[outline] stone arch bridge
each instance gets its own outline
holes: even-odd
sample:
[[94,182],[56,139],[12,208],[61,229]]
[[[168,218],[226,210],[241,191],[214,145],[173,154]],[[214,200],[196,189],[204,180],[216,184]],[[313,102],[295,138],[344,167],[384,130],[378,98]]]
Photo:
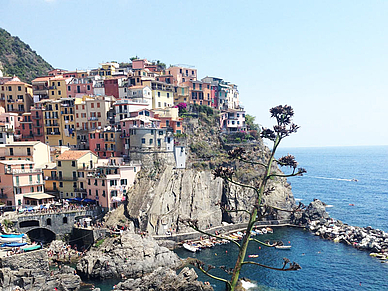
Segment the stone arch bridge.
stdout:
[[71,210],[59,212],[47,213],[32,213],[20,214],[16,216],[13,220],[15,226],[18,231],[24,233],[28,233],[34,230],[43,229],[50,231],[59,237],[71,233],[75,222],[78,218],[89,217],[93,218],[99,214],[97,210]]

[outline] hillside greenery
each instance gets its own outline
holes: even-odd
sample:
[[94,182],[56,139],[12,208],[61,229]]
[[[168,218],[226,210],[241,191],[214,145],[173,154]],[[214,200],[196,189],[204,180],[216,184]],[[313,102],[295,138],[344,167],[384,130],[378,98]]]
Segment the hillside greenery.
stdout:
[[2,70],[4,76],[11,76],[16,75],[22,81],[29,83],[37,77],[47,75],[48,71],[54,68],[40,56],[27,44],[20,40],[17,36],[13,36],[4,29],[0,28],[0,70]]

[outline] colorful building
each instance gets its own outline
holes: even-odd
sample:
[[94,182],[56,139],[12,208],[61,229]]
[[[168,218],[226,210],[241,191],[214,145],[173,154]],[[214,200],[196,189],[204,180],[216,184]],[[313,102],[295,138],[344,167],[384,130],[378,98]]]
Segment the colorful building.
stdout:
[[48,203],[53,202],[53,196],[48,194],[44,193],[44,182],[42,174],[42,169],[35,167],[34,162],[26,160],[6,160],[0,161],[0,177],[1,181],[0,186],[0,199],[5,205],[14,209],[32,206],[37,206]]
[[124,162],[123,158],[112,158],[106,159],[99,160],[95,167],[95,168],[87,170],[86,178],[84,183],[87,191],[87,198],[98,201],[99,205],[104,208],[110,210],[115,208],[125,199],[125,195],[128,190],[133,184],[137,173],[140,171],[141,167],[139,164],[134,164],[132,163],[128,164]]
[[7,144],[0,145],[0,159],[7,160],[26,160],[34,162],[36,167],[42,167],[46,164],[50,162],[50,147],[42,142],[36,141],[25,141],[23,142],[15,142]]
[[20,114],[20,115],[25,112],[29,112],[30,108],[33,104],[33,98],[32,100],[33,93],[32,86],[26,83],[22,82],[16,77],[9,81],[4,84],[5,94],[5,108],[7,112],[12,112]]
[[64,198],[85,197],[86,192],[82,186],[85,185],[80,185],[78,180],[79,176],[78,173],[80,170],[80,177],[82,177],[81,171],[87,168],[93,168],[96,163],[98,158],[95,154],[88,150],[68,150],[63,153],[56,159],[58,179],[52,181],[58,183],[59,194],[60,198]]
[[89,146],[90,150],[94,153],[100,158],[104,158],[117,157],[122,155],[123,149],[122,143],[120,139],[121,131],[119,131],[114,127],[109,126],[104,128],[95,130],[94,131],[90,131],[89,136]]

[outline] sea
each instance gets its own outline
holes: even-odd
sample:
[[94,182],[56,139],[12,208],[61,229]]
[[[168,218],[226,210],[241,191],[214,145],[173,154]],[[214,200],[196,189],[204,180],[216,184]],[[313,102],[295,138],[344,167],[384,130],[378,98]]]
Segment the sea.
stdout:
[[[305,168],[308,172],[302,177],[294,177],[287,179],[292,187],[293,194],[296,199],[307,205],[316,198],[321,200],[330,206],[327,210],[332,217],[350,225],[363,227],[370,226],[388,232],[388,146],[348,147],[295,148],[278,149],[278,157],[288,154],[294,155],[300,166]],[[249,279],[253,282],[251,290],[342,290],[388,290],[388,263],[382,263],[377,259],[369,256],[368,252],[360,251],[349,246],[322,239],[307,231],[300,228],[274,228],[274,233],[258,236],[262,240],[281,240],[293,247],[288,250],[280,250],[272,248],[260,247],[252,242],[247,253],[259,256],[250,260],[276,267],[281,267],[284,257],[296,262],[303,268],[298,271],[284,272],[276,271],[252,265],[243,267],[241,276]],[[229,268],[233,267],[238,251],[233,243],[204,250],[195,254],[190,253],[182,248],[175,252],[182,258],[193,256],[215,267],[211,272],[218,277],[229,278],[227,274],[218,267],[223,266]],[[200,280],[209,281],[215,290],[225,290],[225,285],[198,272]]]
[[[311,148],[279,148],[277,157],[288,154],[294,155],[300,166],[305,168],[308,172],[302,177],[293,177],[288,180],[292,187],[293,194],[296,200],[308,205],[313,199],[318,198],[330,206],[326,209],[332,217],[350,225],[363,227],[370,226],[388,232],[388,146],[372,146],[370,147],[333,147]],[[368,252],[360,251],[349,246],[322,239],[305,230],[294,228],[274,228],[274,233],[258,236],[262,240],[281,240],[293,247],[288,250],[280,250],[272,248],[260,247],[252,242],[248,249],[248,254],[259,255],[251,260],[275,267],[281,267],[284,257],[296,262],[303,268],[298,271],[284,272],[276,271],[255,266],[244,266],[241,275],[252,281],[251,291],[312,290],[388,290],[388,263],[382,263],[377,259],[369,256]],[[175,250],[181,258],[195,257],[210,265],[215,267],[210,273],[227,279],[229,275],[218,267],[233,268],[237,255],[237,250],[234,244],[228,244],[204,250],[195,254],[182,249]],[[200,280],[209,282],[216,291],[225,290],[225,285],[204,275],[200,271],[196,270]],[[103,290],[111,290],[112,282],[92,282]]]

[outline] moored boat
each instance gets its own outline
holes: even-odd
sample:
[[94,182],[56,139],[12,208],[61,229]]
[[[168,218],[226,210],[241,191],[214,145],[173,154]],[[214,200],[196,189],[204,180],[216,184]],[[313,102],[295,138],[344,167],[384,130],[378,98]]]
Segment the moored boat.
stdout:
[[25,247],[21,248],[24,252],[27,252],[39,249],[41,248],[41,245],[37,244],[38,245],[29,245]]
[[274,247],[277,249],[282,249],[286,250],[291,249],[291,246],[289,245],[279,245]]
[[195,253],[196,252],[200,249],[199,248],[195,246],[187,244],[188,243],[184,243],[182,246],[187,250]]
[[12,242],[8,243],[4,243],[0,246],[3,247],[19,247],[23,246],[27,244],[26,242],[22,243],[16,242]]

